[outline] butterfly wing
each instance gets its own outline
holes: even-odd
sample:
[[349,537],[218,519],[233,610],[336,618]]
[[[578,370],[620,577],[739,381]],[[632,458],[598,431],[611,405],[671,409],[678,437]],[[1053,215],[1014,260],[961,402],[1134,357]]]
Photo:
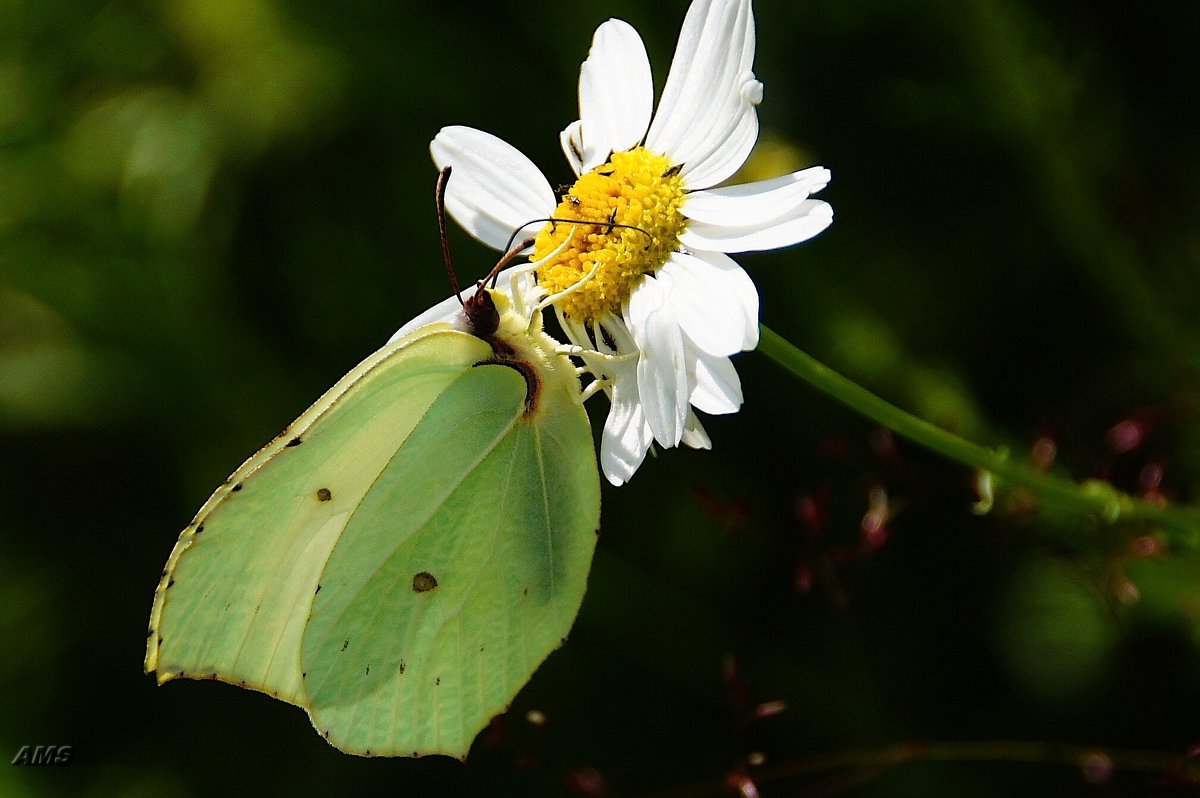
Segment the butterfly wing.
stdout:
[[599,485],[589,426],[573,377],[541,380],[536,410],[530,410],[528,376],[508,365],[480,365],[493,354],[489,343],[433,324],[369,357],[270,444],[244,464],[209,500],[175,546],[156,596],[145,664],[163,682],[176,677],[212,678],[263,691],[307,709],[315,725],[337,748],[362,755],[465,754],[478,731],[508,704],[542,661],[566,636],[582,601],[599,521]]
[[340,749],[366,755],[466,754],[477,732],[495,715],[504,711],[541,662],[565,639],[581,604],[595,544],[599,513],[599,487],[590,429],[576,391],[544,391],[536,413],[525,414],[527,383],[519,372],[502,364],[476,367],[456,381],[430,409],[349,521],[324,571],[304,638],[302,658],[313,723]]
[[273,441],[243,464],[209,499],[176,543],[157,589],[151,617],[145,666],[161,683],[177,677],[212,678],[259,690],[295,704],[306,705],[300,669],[300,642],[320,574],[351,515],[428,409],[448,386],[491,350],[484,342],[463,333],[432,327],[381,349],[349,373]]

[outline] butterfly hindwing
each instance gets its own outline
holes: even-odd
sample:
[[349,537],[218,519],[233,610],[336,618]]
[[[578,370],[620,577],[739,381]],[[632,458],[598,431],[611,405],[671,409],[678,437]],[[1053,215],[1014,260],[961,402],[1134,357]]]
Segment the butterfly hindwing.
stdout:
[[[340,748],[362,754],[465,753],[478,731],[495,715],[507,709],[517,691],[568,632],[582,599],[594,544],[598,493],[589,429],[581,407],[568,396],[548,397],[534,417],[523,414],[527,385],[518,371],[490,364],[464,375],[436,401],[347,527],[327,564],[302,649],[313,721]],[[501,418],[488,398],[497,396],[518,412]],[[442,451],[463,451],[463,458],[438,458]],[[463,440],[484,441],[465,448]]]

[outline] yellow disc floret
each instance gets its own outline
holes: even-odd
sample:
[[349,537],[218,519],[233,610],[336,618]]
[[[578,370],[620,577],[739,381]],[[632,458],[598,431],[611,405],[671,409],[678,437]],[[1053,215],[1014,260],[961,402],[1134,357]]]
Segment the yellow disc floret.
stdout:
[[613,153],[609,160],[579,178],[553,213],[556,219],[579,220],[589,224],[548,223],[536,237],[533,260],[543,259],[571,237],[571,241],[551,262],[538,269],[538,281],[551,295],[572,287],[596,268],[596,274],[578,289],[557,303],[566,316],[580,320],[595,320],[607,311],[618,312],[638,279],[659,269],[677,247],[684,220],[680,209],[684,195],[678,167],[664,157],[640,148]]

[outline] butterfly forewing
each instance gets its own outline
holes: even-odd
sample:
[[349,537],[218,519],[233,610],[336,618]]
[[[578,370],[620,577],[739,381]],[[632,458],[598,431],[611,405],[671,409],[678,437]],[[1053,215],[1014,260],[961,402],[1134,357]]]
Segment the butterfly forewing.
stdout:
[[445,389],[490,350],[482,341],[464,334],[446,331],[385,347],[345,377],[276,440],[244,464],[211,498],[176,544],[156,595],[146,661],[146,670],[157,670],[159,682],[178,677],[215,678],[267,692],[296,704],[308,704],[302,689],[299,646],[319,576],[348,519],[429,407]]

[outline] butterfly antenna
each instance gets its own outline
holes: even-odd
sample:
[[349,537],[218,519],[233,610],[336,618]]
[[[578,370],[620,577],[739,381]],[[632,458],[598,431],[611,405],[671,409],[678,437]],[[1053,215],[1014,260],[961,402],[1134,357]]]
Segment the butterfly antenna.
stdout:
[[612,221],[602,222],[554,217],[545,217],[530,220],[513,230],[506,245],[511,246],[519,232],[528,226],[539,223],[559,223],[600,227],[606,228],[605,235],[610,234],[614,228],[628,229],[640,232],[653,242],[653,236],[646,230],[637,226],[618,223]]
[[535,240],[532,236],[513,245],[511,237],[509,241],[509,248],[493,268],[480,282],[481,287],[491,281],[493,288],[498,277],[499,272],[520,255],[521,252],[534,244]]
[[445,195],[449,178],[453,169],[448,165],[442,169],[437,182],[435,198],[437,213],[440,242],[443,258],[454,294],[458,298],[461,305],[460,287],[453,264],[449,243],[447,229],[445,203]]

